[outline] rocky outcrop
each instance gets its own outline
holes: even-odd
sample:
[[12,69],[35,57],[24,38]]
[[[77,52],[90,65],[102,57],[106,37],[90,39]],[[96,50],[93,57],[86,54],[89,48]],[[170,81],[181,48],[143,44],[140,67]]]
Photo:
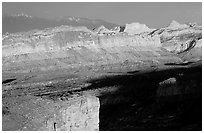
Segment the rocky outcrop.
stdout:
[[132,23],[130,24],[126,24],[126,26],[124,32],[126,32],[131,35],[138,34],[146,32],[149,32],[153,30],[149,28],[144,24],[136,23]]
[[[126,60],[136,61],[143,56],[147,59],[146,55],[140,55],[134,54],[134,51],[147,51],[151,52],[153,57],[157,57],[159,54],[154,51],[154,49],[158,49],[161,45],[159,36],[152,37],[147,35],[139,35],[131,36],[120,33],[113,35],[109,35],[105,34],[101,35],[96,34],[84,27],[78,27],[60,26],[62,27],[46,29],[42,31],[35,31],[27,33],[21,34],[13,34],[3,39],[2,53],[3,59],[3,67],[8,70],[12,67],[11,63],[18,63],[23,62],[30,63],[34,65],[25,68],[33,67],[37,65],[40,66],[39,60],[49,60],[50,64],[48,66],[52,65],[57,64],[61,67],[66,68],[74,64],[76,65],[83,64],[81,65],[98,64],[107,64],[117,62],[122,62]],[[62,62],[59,63],[59,59],[66,60],[67,64]],[[39,61],[38,62],[34,64],[35,61]],[[57,62],[53,61],[57,59]]]
[[4,113],[7,108],[7,113],[3,120],[3,131],[12,131],[16,130],[27,131],[80,131],[99,131],[99,110],[100,106],[99,99],[93,96],[82,96],[74,95],[68,99],[70,100],[63,101],[59,99],[58,101],[53,101],[49,99],[45,99],[37,97],[31,96],[24,96],[17,99],[22,102],[18,103],[15,99],[15,102],[8,102],[10,106],[3,107]]
[[[153,31],[146,26],[138,23],[134,23],[129,25],[126,25],[125,32],[117,32],[107,29],[103,26],[99,27],[95,32],[90,30],[85,27],[79,27],[63,26],[41,30],[35,30],[23,33],[5,35],[2,41],[3,45],[2,48],[3,66],[3,70],[10,71],[16,71],[21,69],[28,70],[35,68],[35,70],[40,70],[42,65],[51,67],[49,69],[57,68],[55,69],[67,68],[79,65],[85,66],[90,65],[98,65],[123,62],[126,61],[136,62],[149,59],[159,62],[159,57],[164,58],[159,54],[162,53],[161,47],[170,52],[179,54],[182,59],[186,59],[189,54],[180,54],[195,49],[199,49],[202,47],[201,43],[197,43],[202,37],[202,28],[199,26],[195,26],[186,28],[186,26],[175,29],[172,29],[168,27],[159,29]],[[169,27],[179,27],[179,23],[173,22]],[[19,66],[27,63],[23,68]],[[165,61],[170,61],[170,57]],[[42,61],[46,59],[46,63]],[[15,66],[19,67],[18,70]],[[188,58],[194,58],[193,56]]]
[[[70,100],[57,111],[52,118],[47,120],[46,123],[45,127],[42,127],[41,130],[56,131],[99,131],[99,109],[100,105],[99,100],[97,97],[89,96],[87,97],[76,97],[76,99],[74,100]],[[67,103],[67,107],[66,105]]]
[[173,30],[179,29],[188,28],[189,26],[185,24],[181,24],[174,20],[173,20],[167,28]]
[[[2,71],[3,75],[2,88],[2,123],[3,130],[39,130],[60,131],[99,130],[99,121],[100,123],[100,130],[106,129],[118,129],[120,124],[125,125],[125,127],[119,129],[130,129],[130,123],[134,123],[132,127],[140,125],[146,125],[143,122],[150,118],[153,123],[158,120],[152,129],[160,123],[160,107],[154,107],[159,103],[163,99],[174,99],[192,96],[201,99],[202,81],[201,67],[202,51],[202,40],[201,27],[196,25],[185,28],[172,29],[167,27],[149,32],[142,32],[138,34],[129,34],[121,29],[109,30],[102,26],[96,32],[83,27],[79,27],[63,26],[41,30],[35,30],[24,33],[10,34],[3,36],[2,57]],[[158,110],[159,117],[155,117],[155,109]],[[165,118],[163,122],[166,129],[166,121],[170,119]],[[161,129],[159,124],[158,129]],[[177,106],[177,99],[175,103]]]
[[119,33],[120,31],[120,26],[116,26],[118,27],[114,27],[113,29],[109,29],[112,31],[116,33]]
[[111,33],[111,31],[104,26],[103,25],[101,26],[96,29],[96,33],[98,34],[102,34],[100,35]]
[[174,77],[172,78],[170,78],[163,81],[159,83],[159,86],[157,91],[157,95],[158,97],[165,96],[169,96],[181,94],[181,92],[180,88],[177,87],[178,83],[178,80]]
[[115,35],[119,33],[120,29],[119,27],[114,27],[114,28],[109,30],[109,29],[102,25],[103,26],[101,26],[96,29],[94,29],[94,32],[99,35]]
[[[56,51],[60,49],[64,49],[68,48],[84,46],[85,47],[88,45],[93,44],[97,46],[102,46],[106,47],[106,46],[110,47],[115,46],[120,46],[126,42],[127,44],[124,45],[141,46],[148,46],[159,47],[160,45],[159,39],[158,37],[154,37],[146,36],[146,37],[138,35],[138,36],[131,37],[133,36],[124,36],[120,34],[116,36],[100,36],[96,35],[92,32],[84,27],[75,27],[77,28],[69,27],[58,27],[60,28],[48,29],[50,30],[40,31],[36,32],[27,34],[17,34],[11,35],[6,38],[3,39],[3,56],[9,56],[30,53],[43,52]],[[112,32],[111,31],[106,29],[106,31],[102,26],[97,33],[101,34],[102,33]]]
[[181,58],[186,62],[194,62],[201,61],[202,59],[202,39],[198,40],[195,41],[194,39],[191,43],[191,47],[190,47],[186,50],[183,52],[179,54],[180,59]]
[[[199,43],[202,38],[202,28],[198,25],[192,25],[192,26],[184,24],[179,24],[179,23],[175,21],[171,21],[173,22],[167,27],[155,30],[149,33],[149,35],[153,36],[158,35],[156,36],[160,36],[162,47],[169,51],[170,52],[175,53],[181,55],[182,60],[184,56],[183,55],[190,52],[194,53],[196,53],[192,51],[198,51],[196,52],[200,53],[198,57],[201,59],[200,57],[201,53],[200,52],[202,47],[201,43]],[[188,59],[192,60],[189,58],[193,57],[189,55]]]

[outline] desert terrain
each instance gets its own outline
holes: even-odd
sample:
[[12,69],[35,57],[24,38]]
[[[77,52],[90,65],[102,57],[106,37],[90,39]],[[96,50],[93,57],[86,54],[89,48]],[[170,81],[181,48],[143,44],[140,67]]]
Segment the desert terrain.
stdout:
[[72,26],[68,26],[64,25],[40,30],[31,30],[27,32],[21,32],[8,34],[4,34],[2,38],[2,130],[4,131],[62,131],[66,130],[73,131],[85,130],[106,131],[118,130],[122,131],[131,130],[161,130],[165,131],[174,130],[202,130],[202,26],[195,23],[181,24],[173,20],[168,26],[158,29],[150,29],[145,24],[135,23],[127,24],[124,26],[106,27],[102,25],[98,27]]

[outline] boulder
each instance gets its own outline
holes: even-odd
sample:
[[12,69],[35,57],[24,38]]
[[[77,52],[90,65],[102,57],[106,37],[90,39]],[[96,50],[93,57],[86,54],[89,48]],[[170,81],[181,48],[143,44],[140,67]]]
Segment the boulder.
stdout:
[[178,82],[176,78],[174,77],[167,79],[159,83],[159,85],[157,91],[157,95],[158,97],[165,96],[171,96],[176,95],[180,93],[180,89],[177,84],[179,84],[176,82]]

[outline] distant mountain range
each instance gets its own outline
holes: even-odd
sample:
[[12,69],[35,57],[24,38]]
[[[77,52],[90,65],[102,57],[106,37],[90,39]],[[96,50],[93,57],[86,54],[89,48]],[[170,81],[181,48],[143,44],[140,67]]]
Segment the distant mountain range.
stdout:
[[68,16],[64,17],[60,17],[56,19],[49,19],[36,17],[30,16],[26,14],[9,15],[5,15],[5,13],[2,17],[2,34],[4,34],[7,32],[9,33],[24,32],[31,30],[38,29],[42,29],[46,28],[59,26],[63,25],[78,26],[85,26],[89,29],[93,30],[94,28],[98,28],[99,26],[104,25],[105,27],[110,29],[115,27],[120,25],[118,25],[104,21],[105,20],[95,19],[91,19],[76,17],[72,17]]

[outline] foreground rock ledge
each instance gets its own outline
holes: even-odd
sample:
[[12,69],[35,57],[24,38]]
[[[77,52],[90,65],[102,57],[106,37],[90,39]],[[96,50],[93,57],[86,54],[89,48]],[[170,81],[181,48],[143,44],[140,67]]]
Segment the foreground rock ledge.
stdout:
[[[32,96],[27,96],[22,98],[22,99],[26,99],[21,103],[23,104],[18,105],[18,108],[12,107],[14,110],[11,109],[11,112],[16,113],[12,115],[6,115],[8,116],[3,118],[3,130],[5,131],[12,130],[35,131],[91,131],[98,131],[99,129],[99,100],[97,97],[91,96],[79,96],[75,95],[71,97],[66,101],[59,101],[61,100],[56,101],[46,100],[41,98],[37,98]],[[20,118],[18,122],[11,119],[15,117],[19,117]]]

